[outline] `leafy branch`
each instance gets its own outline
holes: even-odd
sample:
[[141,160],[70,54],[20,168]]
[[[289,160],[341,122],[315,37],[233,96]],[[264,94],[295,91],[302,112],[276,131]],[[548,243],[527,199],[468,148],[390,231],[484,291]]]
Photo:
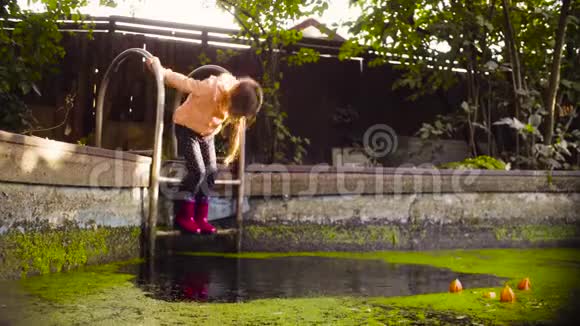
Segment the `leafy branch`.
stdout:
[[285,123],[288,114],[282,110],[280,102],[280,87],[283,77],[281,70],[283,64],[298,65],[316,62],[319,56],[318,52],[311,49],[305,49],[293,50],[294,45],[303,37],[299,31],[283,28],[290,23],[297,20],[325,10],[328,6],[325,0],[309,0],[305,1],[291,0],[259,0],[255,1],[245,0],[236,1],[230,0],[218,0],[218,6],[233,16],[241,29],[237,37],[246,40],[251,40],[252,50],[260,65],[261,69],[260,82],[264,90],[264,98],[263,113],[258,118],[258,132],[265,132],[260,138],[268,144],[263,147],[266,161],[275,162],[286,162],[301,163],[306,151],[306,147],[309,143],[308,139],[293,135]]

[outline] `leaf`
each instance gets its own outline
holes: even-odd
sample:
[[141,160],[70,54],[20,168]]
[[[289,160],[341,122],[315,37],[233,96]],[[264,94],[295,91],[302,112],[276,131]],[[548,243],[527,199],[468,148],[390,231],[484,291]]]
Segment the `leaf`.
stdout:
[[35,83],[33,83],[31,84],[33,91],[34,89],[34,91],[38,96],[42,96],[42,95],[38,87]]
[[484,130],[487,131],[489,131],[489,129],[487,128],[488,127],[480,123],[474,122],[476,123],[472,123],[473,126]]
[[534,134],[535,130],[534,126],[530,125],[532,124],[529,124],[529,123],[525,125],[523,129],[524,130],[529,133],[532,134]]
[[19,86],[20,86],[20,89],[23,95],[25,95],[29,93],[31,89],[31,85],[27,82],[21,82]]
[[532,114],[528,119],[528,124],[529,124],[534,128],[538,128],[540,125],[542,121],[542,117],[540,115],[536,114]]
[[572,89],[577,92],[580,92],[580,82],[572,81],[565,79],[561,79],[560,82],[562,85],[563,86],[567,88]]
[[461,104],[461,108],[466,112],[469,112],[470,108],[469,109],[469,104],[465,101],[464,100]]
[[562,140],[555,144],[555,147],[559,149],[560,152],[562,152],[567,155],[570,156],[572,155],[570,151],[568,149],[568,145],[567,141],[562,139]]
[[488,69],[486,70],[494,71],[498,69],[499,67],[498,63],[490,60],[485,65],[485,67]]
[[512,67],[510,63],[502,63],[500,66],[500,71],[506,72],[510,72],[512,71]]
[[513,118],[503,118],[498,121],[494,122],[494,125],[507,125],[512,128],[517,130],[521,130],[525,128],[527,126],[518,120],[519,119]]
[[516,94],[520,95],[521,96],[528,96],[530,94],[529,91],[528,91],[524,89],[520,88],[516,90]]

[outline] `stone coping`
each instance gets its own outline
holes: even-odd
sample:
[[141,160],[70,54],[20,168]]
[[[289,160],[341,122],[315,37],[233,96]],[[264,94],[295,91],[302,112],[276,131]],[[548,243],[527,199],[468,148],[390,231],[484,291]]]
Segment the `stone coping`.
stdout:
[[329,195],[358,195],[428,193],[432,194],[453,193],[512,193],[516,192],[527,193],[539,192],[552,193],[556,192],[573,193],[580,193],[580,176],[567,176],[562,174],[550,176],[545,174],[529,175],[516,174],[512,175],[494,175],[475,170],[469,170],[457,171],[453,174],[438,173],[438,170],[428,170],[421,173],[384,173],[369,174],[348,172],[342,173],[305,173],[291,172],[287,173],[275,172],[270,173],[262,172],[251,172],[246,174],[246,193],[253,197],[275,197],[280,196],[301,197]]
[[457,171],[477,171],[478,175],[499,176],[529,176],[533,177],[550,175],[580,178],[580,171],[558,170],[553,171],[539,170],[469,170],[444,169],[434,169],[423,167],[404,166],[398,167],[336,167],[325,164],[315,165],[286,165],[274,164],[270,165],[256,164],[252,164],[247,167],[246,172],[253,172],[257,173],[261,172],[280,173],[284,172],[295,173],[309,173],[315,169],[317,173],[325,173],[334,174],[338,173],[361,174],[383,174],[387,175],[402,174],[418,175],[431,174],[436,170],[438,175],[454,175],[458,173]]
[[[487,170],[451,170],[404,166],[400,167],[335,167],[328,165],[317,165],[311,166],[271,164],[273,165],[251,164],[246,168],[246,195],[251,196],[297,196],[396,193],[521,192],[580,192],[580,171],[555,171],[513,170],[509,171]],[[125,152],[71,144],[31,136],[27,136],[0,131],[0,181],[23,183],[102,187],[147,187],[149,178],[150,157]],[[229,196],[236,194],[232,186],[220,186],[217,193]],[[232,172],[231,167],[227,168],[220,166],[221,179],[231,179]]]
[[26,146],[46,148],[53,148],[63,152],[68,152],[115,159],[120,159],[120,160],[151,164],[151,157],[143,156],[122,151],[112,150],[88,146],[78,145],[43,138],[34,136],[27,136],[8,132],[0,130],[0,142],[24,145]]
[[119,188],[148,187],[151,162],[151,158],[124,152],[71,144],[37,137],[21,135],[0,131],[0,184],[4,182],[43,185],[73,186],[97,188]]

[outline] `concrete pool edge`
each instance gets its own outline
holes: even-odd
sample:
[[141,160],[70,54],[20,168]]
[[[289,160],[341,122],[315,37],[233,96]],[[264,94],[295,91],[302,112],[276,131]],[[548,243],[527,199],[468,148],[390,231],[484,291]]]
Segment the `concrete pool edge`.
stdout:
[[147,215],[147,199],[151,158],[117,151],[65,143],[36,137],[26,136],[0,131],[0,279],[11,278],[70,269],[87,264],[97,264],[140,257],[141,229]]
[[451,249],[508,248],[557,247],[580,247],[580,224],[544,225],[517,225],[497,227],[485,226],[479,227],[446,226],[442,228],[435,226],[428,226],[411,230],[399,225],[323,225],[307,223],[298,225],[271,225],[251,224],[246,226],[243,235],[242,250],[250,252],[256,251],[271,252],[300,251],[356,251],[395,250],[428,250]]
[[91,187],[103,188],[108,187],[149,187],[149,169],[151,162],[151,158],[125,152],[72,144],[31,136],[27,136],[10,133],[0,130],[0,181],[27,184]]
[[[242,243],[245,250],[357,250],[548,246],[578,244],[580,212],[580,171],[456,171],[412,168],[340,169],[324,166],[298,167],[273,165],[264,167],[248,166],[247,186],[250,210],[245,214],[246,231]],[[148,173],[151,158],[121,152],[63,143],[45,139],[0,132],[0,237],[11,232],[38,232],[20,226],[46,222],[51,226],[47,230],[58,230],[70,221],[80,233],[98,229],[138,230],[146,217]],[[209,248],[202,243],[216,244],[216,238],[190,240],[192,236],[183,236],[182,244],[202,250]],[[224,251],[235,247],[235,233],[224,237]],[[98,253],[105,262],[115,258],[110,251]],[[0,256],[5,257],[7,249],[0,247]],[[39,267],[34,273],[44,271],[47,267]],[[138,246],[137,238],[129,241]],[[29,263],[21,262],[20,268]]]
[[1,207],[2,219],[0,219],[0,279],[11,278],[70,269],[88,264],[98,264],[140,257],[141,253],[141,228],[146,215],[145,205],[147,193],[146,189],[121,188],[117,189],[96,189],[77,187],[11,184],[0,182],[0,196],[4,196]]
[[276,198],[252,198],[250,202],[251,210],[246,216],[242,245],[244,250],[257,251],[274,251],[286,249],[290,251],[333,250],[381,250],[385,249],[414,250],[469,248],[536,247],[580,244],[580,193],[532,193],[481,193],[372,195],[350,196],[323,196]]

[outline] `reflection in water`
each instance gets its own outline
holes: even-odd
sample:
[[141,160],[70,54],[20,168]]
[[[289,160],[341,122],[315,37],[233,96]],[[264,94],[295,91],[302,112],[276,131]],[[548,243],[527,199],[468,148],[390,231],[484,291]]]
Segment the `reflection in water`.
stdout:
[[206,301],[208,298],[208,289],[210,281],[209,277],[209,273],[203,272],[189,272],[191,273],[186,273],[183,281],[181,285],[182,289],[182,296],[186,299],[198,301]]
[[203,301],[234,302],[265,298],[277,298],[323,296],[399,296],[441,292],[446,292],[450,281],[458,276],[466,288],[501,286],[503,280],[494,276],[477,274],[460,274],[447,270],[428,266],[391,264],[376,260],[365,260],[311,257],[287,257],[264,259],[244,259],[216,257],[167,256],[132,268],[139,268],[138,272],[137,284],[155,298],[171,301]]

